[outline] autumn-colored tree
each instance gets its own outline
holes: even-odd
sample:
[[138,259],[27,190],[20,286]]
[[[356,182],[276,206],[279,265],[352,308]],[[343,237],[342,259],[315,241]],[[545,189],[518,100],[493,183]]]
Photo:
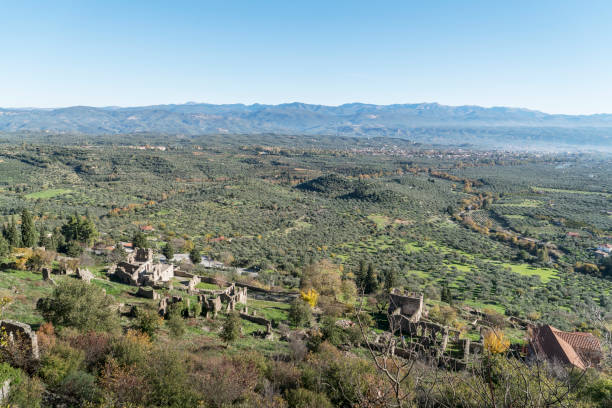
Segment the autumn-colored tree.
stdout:
[[301,298],[307,303],[309,304],[312,309],[316,306],[318,300],[319,294],[317,291],[312,288],[311,288],[307,291],[300,291]]
[[485,335],[484,340],[484,344],[485,348],[489,353],[494,354],[499,354],[503,353],[507,351],[510,345],[510,340],[506,339],[503,331],[497,330],[489,330]]

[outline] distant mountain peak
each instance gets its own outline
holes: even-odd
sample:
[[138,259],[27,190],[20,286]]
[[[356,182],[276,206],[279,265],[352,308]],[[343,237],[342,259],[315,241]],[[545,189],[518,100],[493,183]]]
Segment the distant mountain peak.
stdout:
[[369,137],[386,136],[409,138],[425,138],[420,134],[429,135],[431,141],[442,142],[446,140],[465,139],[479,133],[478,139],[487,138],[494,142],[505,134],[516,133],[516,137],[530,129],[528,139],[554,139],[553,133],[582,134],[595,141],[601,139],[603,143],[610,143],[609,134],[612,129],[612,114],[586,115],[555,115],[522,108],[504,107],[494,107],[488,108],[474,105],[450,106],[429,102],[409,104],[378,105],[356,102],[334,106],[307,104],[299,101],[276,105],[262,104],[226,104],[218,105],[191,101],[186,103],[137,107],[103,107],[76,106],[52,109],[0,109],[0,131],[9,132],[34,131],[94,134],[124,134],[138,132],[149,132],[171,134],[218,134],[220,128],[225,133],[268,133],[361,136]]

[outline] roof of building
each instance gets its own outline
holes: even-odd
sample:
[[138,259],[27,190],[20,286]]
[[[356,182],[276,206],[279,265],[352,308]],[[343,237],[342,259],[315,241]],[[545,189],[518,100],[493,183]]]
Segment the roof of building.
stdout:
[[532,329],[532,344],[538,353],[544,354],[548,358],[552,360],[557,360],[563,363],[570,364],[585,370],[591,363],[585,358],[585,352],[601,352],[601,346],[597,338],[592,333],[568,332],[563,332],[549,325],[545,325]]

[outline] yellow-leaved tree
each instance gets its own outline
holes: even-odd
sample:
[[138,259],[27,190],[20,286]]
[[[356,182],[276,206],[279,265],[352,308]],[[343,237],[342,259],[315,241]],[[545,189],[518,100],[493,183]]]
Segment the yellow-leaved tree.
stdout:
[[503,331],[497,330],[491,330],[486,333],[484,340],[484,346],[487,351],[492,354],[499,354],[503,353],[508,350],[510,345],[510,341],[505,338]]
[[318,300],[319,294],[317,291],[312,288],[311,288],[307,291],[300,291],[301,297],[305,302],[309,304],[312,309],[316,306]]

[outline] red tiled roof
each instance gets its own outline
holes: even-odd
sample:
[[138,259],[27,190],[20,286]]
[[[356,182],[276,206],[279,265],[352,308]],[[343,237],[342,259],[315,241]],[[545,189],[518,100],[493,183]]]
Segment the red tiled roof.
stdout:
[[563,332],[549,325],[545,325],[533,329],[531,342],[537,353],[545,355],[548,359],[557,360],[566,364],[571,364],[579,368],[583,369],[587,368],[590,362],[583,359],[584,355],[581,357],[582,352],[601,352],[601,347],[597,338],[590,333],[571,332]]
[[593,351],[600,351],[601,349],[600,343],[594,335],[590,333],[572,332],[574,333],[558,331],[554,333],[560,337],[568,343],[575,349],[581,349]]

